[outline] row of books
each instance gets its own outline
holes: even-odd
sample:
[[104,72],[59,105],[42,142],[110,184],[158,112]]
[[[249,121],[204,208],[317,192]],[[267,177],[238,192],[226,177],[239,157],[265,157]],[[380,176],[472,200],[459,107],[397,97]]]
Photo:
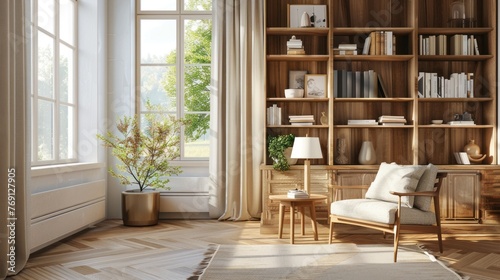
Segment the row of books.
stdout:
[[474,97],[474,73],[452,73],[448,79],[443,76],[438,76],[438,73],[426,72],[419,72],[418,79],[418,94],[419,98],[470,98]]
[[378,122],[383,125],[405,125],[407,121],[406,120],[404,116],[394,115],[383,115],[378,118]]
[[448,53],[452,55],[479,55],[479,50],[477,40],[473,35],[455,34],[450,37],[450,44],[448,45],[448,35],[430,35],[426,36],[422,35],[419,35],[419,55],[448,55]]
[[404,116],[394,115],[383,115],[378,118],[378,120],[372,119],[349,119],[347,123],[349,125],[353,125],[366,126],[373,125],[375,126],[380,124],[383,125],[405,125],[407,121],[406,120]]
[[369,35],[365,40],[363,48],[362,54],[367,55],[396,55],[396,37],[392,31],[372,31]]
[[267,108],[267,124],[270,125],[280,125],[282,124],[281,115],[281,107],[278,107],[277,104],[273,104],[273,106]]
[[289,121],[291,125],[313,125],[315,122],[314,116],[312,115],[290,115],[289,117]]
[[374,70],[362,71],[334,70],[334,98],[366,98],[387,97],[387,91],[380,75],[377,74]]

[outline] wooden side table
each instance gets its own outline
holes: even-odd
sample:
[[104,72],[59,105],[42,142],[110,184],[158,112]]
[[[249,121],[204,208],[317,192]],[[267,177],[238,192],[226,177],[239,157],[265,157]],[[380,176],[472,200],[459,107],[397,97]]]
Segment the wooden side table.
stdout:
[[317,241],[318,239],[318,234],[316,218],[315,206],[315,202],[320,201],[327,199],[325,195],[314,194],[310,194],[308,198],[290,198],[285,195],[270,195],[268,199],[275,201],[279,201],[279,239],[283,238],[282,237],[284,216],[285,212],[285,207],[290,207],[290,244],[294,244],[294,225],[295,227],[294,214],[295,210],[297,209],[301,215],[301,234],[304,235],[305,233],[304,219],[305,213],[304,208],[309,208],[309,212],[311,220],[314,236],[314,240]]

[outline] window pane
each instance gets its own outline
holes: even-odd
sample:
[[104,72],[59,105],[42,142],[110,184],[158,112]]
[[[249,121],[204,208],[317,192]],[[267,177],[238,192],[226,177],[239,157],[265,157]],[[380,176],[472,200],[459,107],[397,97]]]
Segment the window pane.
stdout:
[[53,34],[54,32],[55,20],[54,11],[55,5],[54,0],[39,0],[38,3],[38,13],[37,11],[38,19],[38,26],[44,29]]
[[184,94],[184,110],[187,112],[208,112],[210,109],[210,93],[208,88],[207,88],[210,84],[211,70],[211,66],[186,66],[184,73],[185,77]]
[[60,50],[59,71],[60,77],[59,75],[60,101],[65,102],[74,103],[74,72],[73,74],[74,68],[74,59],[73,50],[66,46],[60,43]]
[[53,139],[54,131],[54,106],[52,102],[42,100],[38,100],[38,147],[37,156],[38,160],[54,160],[54,137]]
[[176,60],[176,51],[175,51],[177,43],[176,36],[176,20],[142,20],[141,22],[141,40],[140,44],[141,52],[141,63],[162,63],[175,64]]
[[74,158],[74,153],[73,149],[74,145],[74,118],[73,107],[66,106],[60,105],[59,122],[60,128],[59,137],[59,144],[60,148],[59,151],[59,159],[69,159]]
[[74,11],[74,2],[71,0],[60,0],[60,17],[59,22],[60,34],[60,38],[71,45],[74,45],[74,16],[75,18]]
[[176,5],[177,1],[175,0],[140,0],[140,10],[145,11],[175,11],[176,9]]
[[50,37],[41,32],[38,32],[38,54],[37,52],[38,60],[38,95],[43,97],[54,98],[54,40]]
[[210,64],[211,60],[211,52],[212,30],[212,21],[208,19],[203,20],[184,20],[185,26],[184,34],[185,40],[184,52],[185,58],[184,57],[185,63],[192,64],[198,64],[203,63]]
[[208,132],[198,137],[198,139],[197,140],[193,140],[188,138],[188,137],[185,138],[184,147],[184,152],[183,157],[186,158],[208,158],[209,156],[209,134]]
[[184,10],[189,11],[211,11],[212,9],[212,0],[185,0],[184,3]]
[[147,99],[154,105],[160,105],[166,109],[164,110],[175,112],[177,107],[176,86],[176,68],[173,66],[141,66],[141,110],[146,110],[145,106]]

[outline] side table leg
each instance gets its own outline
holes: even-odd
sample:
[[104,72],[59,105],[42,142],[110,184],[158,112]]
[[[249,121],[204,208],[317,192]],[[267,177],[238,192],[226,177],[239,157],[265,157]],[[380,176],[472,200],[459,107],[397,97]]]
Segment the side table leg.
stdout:
[[295,222],[294,219],[295,206],[293,205],[294,204],[290,205],[290,244],[294,244],[294,228],[295,224],[293,223]]
[[315,207],[314,202],[312,202],[310,208],[311,221],[314,234],[314,240],[317,241],[318,239],[318,233],[316,219]]
[[305,234],[305,212],[304,207],[300,207],[299,210],[300,208],[301,222],[301,235],[304,236]]
[[281,203],[280,202],[279,209],[279,233],[278,231],[279,239],[283,238],[282,237],[283,229],[283,224],[285,212],[285,205]]

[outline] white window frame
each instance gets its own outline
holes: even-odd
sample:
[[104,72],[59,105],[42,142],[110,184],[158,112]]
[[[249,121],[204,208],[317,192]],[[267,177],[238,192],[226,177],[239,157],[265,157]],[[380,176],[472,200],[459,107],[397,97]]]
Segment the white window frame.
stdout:
[[[177,70],[176,99],[177,99],[176,118],[182,118],[185,116],[184,107],[184,94],[183,87],[185,80],[184,71],[179,71],[185,68],[184,57],[184,36],[185,20],[208,19],[213,20],[212,15],[213,11],[188,11],[184,10],[184,0],[177,0],[177,11],[140,11],[141,0],[136,0],[136,74],[136,85],[141,85],[141,66],[167,66],[167,63],[141,63],[140,28],[140,23],[142,19],[157,19],[176,20],[177,24],[177,39],[176,37],[177,60],[175,66]],[[191,166],[195,166],[200,164],[204,166],[208,166],[209,157],[197,158],[184,158],[184,142],[185,144],[184,128],[182,128],[181,135],[181,144],[180,151],[181,157],[177,161],[178,165]],[[140,86],[136,86],[136,105],[135,109],[140,115],[148,112],[141,110],[141,91]],[[195,113],[203,113],[210,114],[210,112],[192,112]],[[166,113],[174,113],[172,112],[163,112]]]
[[[31,130],[32,134],[31,139],[31,166],[53,165],[69,163],[74,163],[78,161],[77,153],[78,141],[78,62],[78,38],[77,34],[78,26],[78,0],[68,0],[74,2],[74,15],[73,46],[60,38],[59,22],[60,14],[58,0],[55,0],[54,15],[55,15],[54,34],[49,32],[38,25],[38,0],[31,0],[31,36],[32,40],[31,53],[31,110],[32,114],[31,123]],[[38,32],[41,32],[55,40],[54,41],[54,98],[49,98],[38,95]],[[38,126],[39,122],[38,115],[38,100],[43,100],[53,102],[54,106],[53,124],[53,159],[49,160],[39,160],[37,155],[38,153]],[[59,60],[60,50],[59,43],[73,50],[73,102],[64,102],[60,100],[60,89],[58,85],[60,80],[59,69]],[[66,159],[60,159],[60,143],[59,139],[60,131],[60,122],[59,113],[62,105],[72,107],[73,111],[72,124],[72,135],[73,139],[71,148],[73,157]]]

